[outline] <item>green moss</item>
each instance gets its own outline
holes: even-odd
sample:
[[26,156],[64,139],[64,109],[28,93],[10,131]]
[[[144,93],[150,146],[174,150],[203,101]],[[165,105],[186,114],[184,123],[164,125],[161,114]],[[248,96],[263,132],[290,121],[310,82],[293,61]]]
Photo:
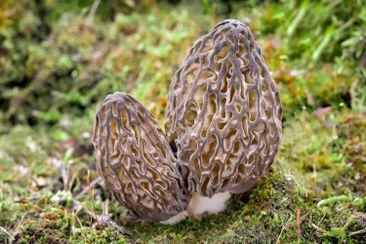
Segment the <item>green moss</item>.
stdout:
[[[365,243],[366,203],[366,134],[365,95],[366,88],[363,57],[366,49],[364,40],[365,12],[358,1],[332,3],[288,0],[283,4],[275,1],[240,3],[204,2],[171,4],[146,0],[134,7],[131,0],[118,3],[101,1],[94,16],[90,15],[91,4],[99,1],[83,0],[70,2],[21,0],[12,5],[8,0],[0,5],[0,243],[56,242],[67,243],[133,243],[196,243],[202,241],[213,243],[276,243],[312,242],[323,243]],[[71,201],[97,176],[91,142],[95,111],[100,101],[109,93],[122,90],[130,93],[144,103],[162,125],[164,120],[164,108],[171,78],[197,37],[205,33],[218,21],[226,17],[242,19],[249,25],[260,44],[267,64],[279,86],[284,107],[284,126],[282,143],[271,171],[248,193],[233,196],[223,213],[205,216],[201,222],[189,219],[172,226],[140,222],[113,198],[110,192],[100,184],[79,199],[84,208],[101,215],[107,207],[113,219],[132,233],[128,238],[113,228],[102,226],[80,209],[75,209]],[[332,107],[322,111],[321,107]]]

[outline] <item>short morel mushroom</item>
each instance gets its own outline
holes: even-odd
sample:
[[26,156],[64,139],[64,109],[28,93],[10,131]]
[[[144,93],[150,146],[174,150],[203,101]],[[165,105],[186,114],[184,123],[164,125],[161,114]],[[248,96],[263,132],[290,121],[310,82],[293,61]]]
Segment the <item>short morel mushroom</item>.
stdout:
[[[176,72],[169,89],[165,125],[168,139],[178,158],[183,167],[188,167],[187,175],[183,175],[188,184],[188,189],[193,195],[188,211],[194,216],[211,209],[216,213],[223,208],[218,199],[226,200],[230,193],[241,193],[250,190],[268,170],[274,159],[282,135],[282,108],[277,85],[271,77],[260,50],[249,28],[238,20],[224,20],[218,24],[207,34],[196,40],[184,62]],[[216,210],[208,203],[203,203],[197,197],[219,205]]]
[[97,113],[93,139],[97,160],[97,170],[104,180],[107,186],[121,203],[142,219],[152,221],[164,221],[181,214],[183,218],[189,202],[189,197],[184,186],[184,182],[178,170],[177,161],[163,133],[151,113],[139,102],[125,93],[118,92],[107,96],[101,105]]

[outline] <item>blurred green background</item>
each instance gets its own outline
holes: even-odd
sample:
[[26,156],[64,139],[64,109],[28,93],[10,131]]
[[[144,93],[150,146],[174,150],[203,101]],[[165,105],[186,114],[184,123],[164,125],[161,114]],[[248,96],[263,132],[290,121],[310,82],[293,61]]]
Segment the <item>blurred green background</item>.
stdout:
[[[44,0],[0,0],[0,242],[32,243],[67,242],[171,242],[262,242],[333,242],[360,243],[366,240],[366,2],[362,0],[322,0],[318,1],[302,0],[254,1],[184,0],[84,0],[66,1]],[[101,215],[103,202],[110,198],[109,209],[115,221],[130,231],[131,237],[125,236],[110,227],[104,228],[88,217],[83,211],[74,209],[71,200],[96,177],[91,139],[96,108],[107,94],[117,91],[125,91],[137,98],[152,112],[162,127],[169,84],[173,75],[187,54],[195,39],[206,33],[218,22],[226,18],[236,18],[249,26],[262,49],[267,65],[279,87],[284,110],[284,133],[281,147],[271,172],[250,193],[234,197],[230,202],[227,210],[218,216],[208,216],[201,223],[190,219],[174,226],[161,226],[137,221],[118,204],[104,187],[97,185],[93,192],[80,198],[84,208]],[[61,194],[66,201],[52,201]]]

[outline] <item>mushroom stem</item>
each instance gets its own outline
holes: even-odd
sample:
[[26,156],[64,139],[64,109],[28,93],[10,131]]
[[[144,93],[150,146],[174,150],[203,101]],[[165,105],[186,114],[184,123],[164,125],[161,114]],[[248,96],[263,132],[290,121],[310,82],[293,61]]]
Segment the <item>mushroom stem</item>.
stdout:
[[178,214],[174,216],[173,216],[168,219],[164,221],[160,221],[161,224],[168,225],[175,224],[180,222],[186,219],[187,215],[188,217],[187,211],[183,211]]
[[211,198],[202,196],[198,194],[200,193],[194,192],[196,193],[193,193],[188,207],[187,212],[189,216],[196,219],[201,220],[201,215],[206,212],[216,214],[224,210],[226,206],[226,201],[231,197],[231,193],[230,192],[226,192],[214,194]]

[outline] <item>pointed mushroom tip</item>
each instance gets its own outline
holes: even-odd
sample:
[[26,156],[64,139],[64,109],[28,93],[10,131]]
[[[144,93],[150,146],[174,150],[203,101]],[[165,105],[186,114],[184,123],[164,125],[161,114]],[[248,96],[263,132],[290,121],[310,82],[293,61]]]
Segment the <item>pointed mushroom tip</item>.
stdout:
[[105,99],[111,99],[119,97],[129,97],[129,95],[127,93],[119,91],[112,93],[107,95]]
[[131,96],[125,92],[118,91],[107,95],[103,101],[102,102],[100,106],[101,107],[108,105],[112,103],[122,104],[125,103],[136,103],[136,101],[139,105],[141,102]]
[[221,21],[212,28],[214,29],[222,25],[228,24],[232,24],[236,23],[234,24],[245,25],[243,26],[247,27],[247,25],[241,21],[237,19],[225,19]]

